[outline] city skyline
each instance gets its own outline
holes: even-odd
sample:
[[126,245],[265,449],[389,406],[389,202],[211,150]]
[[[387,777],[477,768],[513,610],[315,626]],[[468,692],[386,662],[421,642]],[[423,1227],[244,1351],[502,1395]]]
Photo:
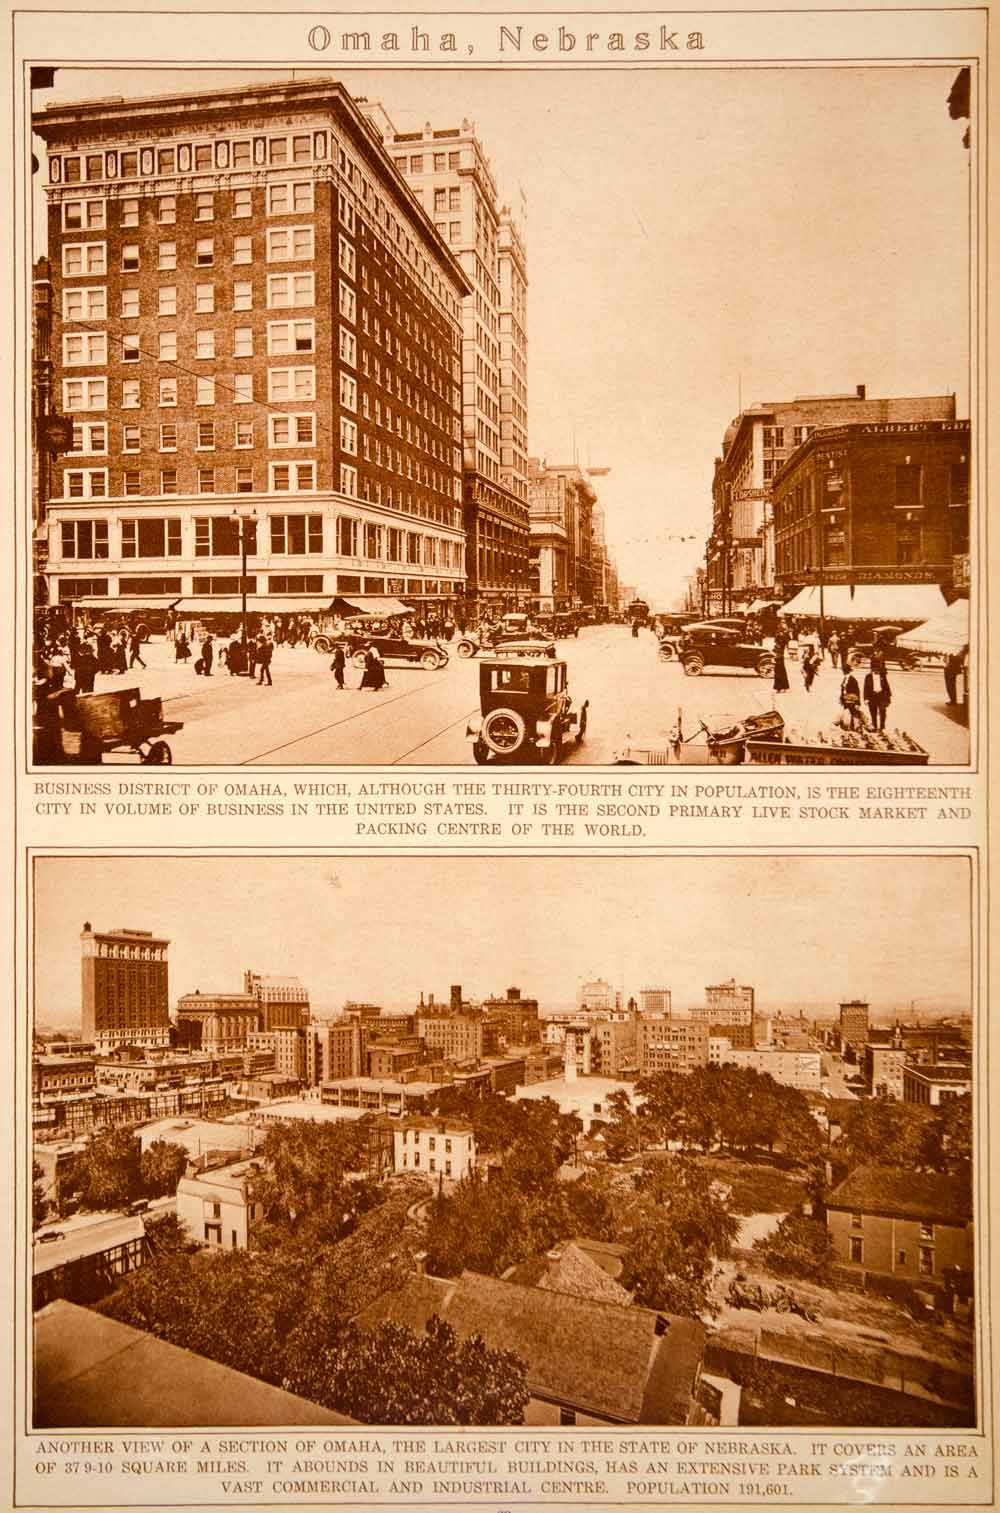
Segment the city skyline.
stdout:
[[[668,599],[700,559],[710,519],[712,466],[725,427],[741,406],[805,393],[850,392],[862,381],[872,396],[957,392],[959,413],[968,414],[968,155],[945,104],[955,68],[782,70],[780,91],[771,69],[734,72],[523,75],[353,69],[304,71],[343,79],[351,93],[380,101],[400,130],[472,118],[493,164],[502,196],[517,212],[522,188],[527,201],[529,380],[529,446],[534,455],[611,469],[598,486],[622,579]],[[116,93],[155,94],[173,86],[286,78],[288,71],[129,70],[125,87],[121,70],[60,69],[54,89],[38,92],[37,106]],[[586,335],[585,353],[565,341],[567,311]],[[733,207],[743,205],[748,184],[754,198],[733,236]],[[615,121],[614,151],[609,151],[606,121]],[[914,193],[913,162],[921,163],[919,191]],[[795,220],[773,212],[794,204]]]
[[[314,1009],[327,1014],[353,998],[394,1006],[417,1005],[421,991],[446,1000],[450,984],[461,983],[468,997],[485,998],[515,984],[544,1007],[569,1004],[583,981],[603,977],[629,994],[654,981],[672,989],[676,1009],[704,1001],[704,986],[731,978],[755,985],[759,1008],[865,997],[875,1005],[971,1004],[971,871],[964,857],[780,857],[562,858],[444,857],[373,858],[272,857],[189,857],[38,858],[35,867],[35,1022],[55,1027],[77,1022],[80,1006],[80,930],[88,919],[97,929],[147,928],[169,939],[169,1005],[185,992],[239,991],[244,969],[301,978]],[[725,939],[707,939],[713,918],[725,922]]]

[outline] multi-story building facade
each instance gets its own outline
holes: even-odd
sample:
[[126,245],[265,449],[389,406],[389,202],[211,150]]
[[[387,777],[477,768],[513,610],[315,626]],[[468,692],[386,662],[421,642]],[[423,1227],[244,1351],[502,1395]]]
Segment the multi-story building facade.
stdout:
[[255,973],[249,969],[244,972],[244,992],[253,997],[259,1008],[261,1029],[265,1031],[290,1028],[299,1029],[308,1024],[310,1015],[308,991],[297,977],[281,977]]
[[144,930],[122,929],[105,932],[95,931],[88,920],[81,933],[82,1036],[100,1054],[126,1044],[151,1049],[166,1049],[170,1042],[167,951],[170,942]]
[[397,132],[380,106],[366,106],[402,176],[463,269],[469,287],[463,302],[462,375],[463,491],[468,611],[517,606],[528,591],[527,385],[526,258],[523,237],[509,210],[501,206],[492,168],[472,123],[408,132]]
[[841,1051],[849,1047],[859,1059],[863,1056],[869,1030],[870,1006],[866,1001],[855,999],[842,1002],[839,1006],[838,1032]]
[[33,120],[47,147],[48,250],[52,282],[52,389],[56,404],[74,423],[74,452],[52,460],[46,570],[51,604],[177,604],[178,613],[241,608],[276,613],[403,596],[408,605],[455,605],[464,582],[461,464],[462,299],[472,288],[435,225],[409,194],[365,117],[341,83],[304,80],[134,100],[108,99],[48,108]]
[[789,1049],[771,1047],[749,1049],[723,1048],[718,1058],[718,1064],[735,1066],[769,1076],[777,1083],[804,1091],[820,1092],[822,1076],[820,1051]]
[[251,993],[204,993],[196,990],[177,999],[176,1024],[177,1044],[182,1047],[214,1053],[244,1048],[250,1033],[260,1028],[261,1012],[258,1000]]
[[498,1034],[496,1028],[487,1024],[482,1017],[462,1015],[434,1015],[424,1014],[417,1017],[417,1035],[422,1038],[428,1052],[436,1052],[447,1060],[459,1062],[478,1061],[486,1054],[493,1054],[498,1048]]
[[709,1065],[709,1024],[693,1019],[686,1020],[650,1017],[636,1021],[636,1048],[638,1063],[642,1075],[649,1075],[662,1071],[689,1071]]
[[579,994],[579,1007],[586,1014],[604,1014],[613,1012],[620,1007],[620,995],[609,982],[602,978],[582,983]]
[[705,987],[705,1004],[692,1008],[692,1018],[708,1025],[710,1034],[727,1038],[733,1048],[744,1050],[754,1048],[754,988],[748,985],[738,985],[733,978],[724,983]]
[[549,611],[580,607],[591,607],[595,604],[593,515],[597,500],[596,492],[586,473],[576,463],[553,465],[531,458],[529,488],[532,546],[531,584],[533,600],[541,611]]
[[538,999],[523,997],[519,987],[509,987],[504,998],[495,997],[484,1000],[481,1007],[487,1022],[494,1027],[502,1043],[519,1046],[539,1042],[541,1035]]
[[475,1167],[476,1157],[475,1137],[471,1126],[456,1121],[415,1117],[405,1118],[393,1131],[394,1153],[394,1168],[396,1172],[414,1172],[434,1178],[441,1177],[446,1180],[459,1181],[468,1176]]
[[812,432],[775,473],[773,484],[776,583],[782,595],[798,593],[789,610],[801,602],[819,612],[819,587],[823,587],[826,613],[834,612],[839,592],[846,613],[865,618],[866,608],[858,594],[870,586],[874,611],[878,612],[878,591],[888,585],[938,585],[949,588],[962,579],[969,546],[970,474],[970,423],[966,420],[872,422],[824,428]]
[[713,529],[706,548],[706,609],[716,614],[747,607],[758,599],[771,600],[782,597],[776,582],[775,535],[772,494],[773,480],[792,453],[818,428],[920,421],[955,421],[955,395],[868,399],[865,385],[858,385],[854,393],[811,396],[754,405],[738,414],[724,432],[720,456],[715,459],[713,483]]
[[93,1055],[72,1055],[40,1054],[32,1057],[32,1104],[39,1105],[68,1098],[84,1096],[93,1092],[95,1087],[95,1060]]
[[640,1010],[643,1015],[653,1015],[669,1018],[672,1010],[672,1000],[671,989],[664,987],[645,987],[640,989],[639,996]]
[[360,1075],[362,1030],[358,1020],[347,1018],[323,1024],[311,1023],[305,1029],[305,1080],[310,1087],[316,1087],[324,1082]]
[[903,1072],[903,1102],[930,1107],[937,1107],[950,1100],[960,1097],[971,1096],[972,1088],[971,1067],[963,1064],[930,1065],[905,1065]]

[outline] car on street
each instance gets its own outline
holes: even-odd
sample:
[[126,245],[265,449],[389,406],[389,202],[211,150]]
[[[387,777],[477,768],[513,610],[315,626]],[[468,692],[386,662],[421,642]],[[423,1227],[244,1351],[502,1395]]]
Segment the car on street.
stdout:
[[503,616],[498,625],[492,628],[485,628],[478,632],[468,632],[460,636],[455,646],[456,653],[460,658],[467,659],[502,646],[537,640],[540,635],[548,635],[548,631],[533,623],[529,615],[521,613],[511,613]]
[[741,630],[714,622],[699,622],[685,627],[677,653],[686,675],[698,676],[708,667],[752,671],[761,677],[770,677],[774,672],[775,659],[773,651],[756,644],[745,641]]
[[362,633],[341,636],[333,641],[333,645],[342,645],[347,656],[355,667],[364,668],[367,651],[375,647],[386,664],[413,663],[427,670],[437,670],[447,665],[449,657],[446,647],[437,641],[378,635],[370,636]]
[[567,662],[548,654],[548,647],[544,654],[526,655],[510,654],[490,657],[480,663],[480,712],[467,723],[466,737],[472,744],[473,760],[482,765],[491,760],[550,763],[558,763],[564,745],[573,738],[579,745],[587,731],[589,700],[576,708],[567,686]]
[[888,665],[895,665],[905,670],[911,670],[918,665],[918,658],[912,650],[896,645],[896,638],[903,633],[900,626],[883,626],[875,629],[870,640],[860,640],[852,641],[849,655],[852,665],[859,666],[869,663],[876,646],[880,649]]

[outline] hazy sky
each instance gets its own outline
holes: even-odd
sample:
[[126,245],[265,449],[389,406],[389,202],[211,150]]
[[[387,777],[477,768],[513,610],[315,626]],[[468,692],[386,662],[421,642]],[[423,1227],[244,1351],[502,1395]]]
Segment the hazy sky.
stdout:
[[[703,555],[710,519],[712,470],[726,425],[742,404],[853,389],[864,382],[870,396],[957,392],[960,415],[968,415],[968,153],[960,143],[966,123],[949,119],[946,104],[955,66],[681,70],[573,69],[534,73],[348,69],[338,73],[353,93],[380,100],[400,130],[473,120],[496,171],[501,196],[514,206],[526,195],[529,269],[529,425],[531,450],[552,462],[572,460],[612,469],[598,484],[621,576],[664,603]],[[289,73],[60,69],[54,90],[37,92],[36,103],[285,77]]]
[[36,1015],[40,1023],[56,1026],[77,1021],[80,1003],[80,930],[87,919],[97,928],[141,928],[170,938],[170,1002],[189,990],[240,990],[244,968],[302,977],[316,1006],[335,1010],[348,998],[406,1006],[424,990],[445,997],[451,983],[461,983],[469,996],[485,997],[515,984],[545,1004],[573,1001],[581,981],[601,975],[630,994],[647,984],[672,987],[678,1007],[703,1000],[703,985],[733,977],[756,986],[759,1002],[830,1002],[858,994],[878,1003],[958,995],[966,1003],[970,984],[970,871],[965,859],[896,857],[483,858],[417,857],[43,858],[36,861]]

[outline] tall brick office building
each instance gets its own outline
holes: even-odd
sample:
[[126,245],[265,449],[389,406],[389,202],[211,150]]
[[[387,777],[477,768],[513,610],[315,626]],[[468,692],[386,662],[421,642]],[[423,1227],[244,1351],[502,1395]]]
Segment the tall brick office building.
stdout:
[[167,954],[169,942],[143,930],[121,929],[103,932],[94,930],[88,920],[81,931],[81,1012],[83,1041],[93,1044],[99,1054],[123,1044],[155,1049],[168,1047],[170,1039]]
[[35,129],[47,144],[48,253],[52,268],[52,382],[55,405],[74,421],[74,452],[54,462],[48,506],[47,573],[51,605],[90,598],[100,605],[178,603],[178,613],[238,607],[241,586],[240,519],[245,520],[249,608],[277,613],[325,608],[336,598],[453,606],[462,594],[466,566],[462,506],[462,301],[470,286],[449,247],[399,177],[373,129],[342,85],[334,81],[297,81],[134,100],[110,99],[49,108],[35,116]]

